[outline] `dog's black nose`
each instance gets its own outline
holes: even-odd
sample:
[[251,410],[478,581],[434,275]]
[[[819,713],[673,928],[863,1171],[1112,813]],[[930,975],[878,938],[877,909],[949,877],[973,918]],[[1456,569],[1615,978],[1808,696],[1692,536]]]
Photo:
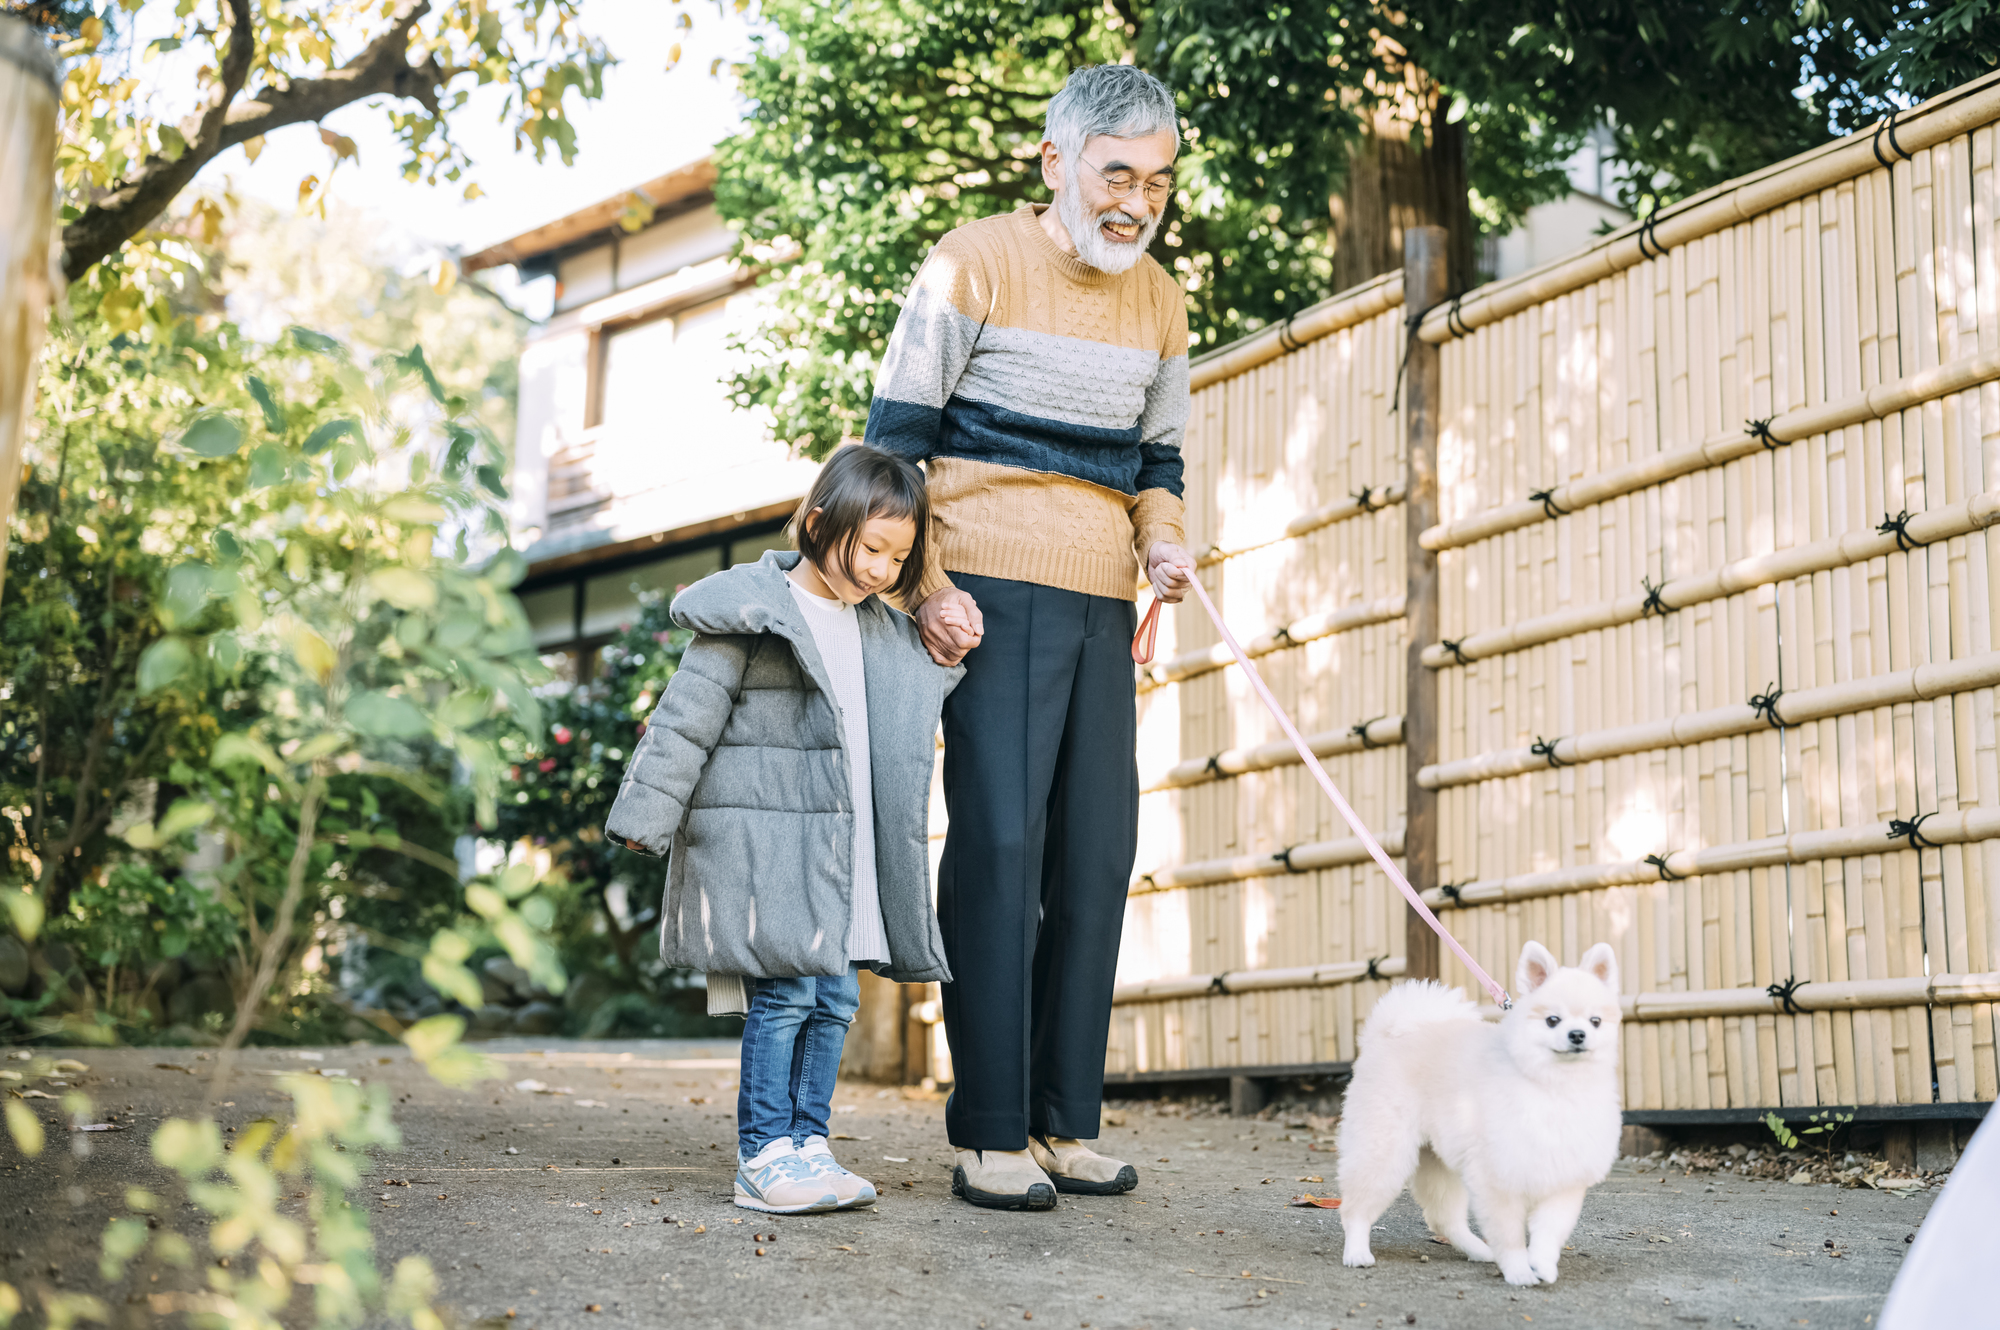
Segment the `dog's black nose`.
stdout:
[[1587,1036],[1585,1031],[1580,1028],[1574,1028],[1568,1031],[1568,1038],[1573,1046],[1580,1047],[1584,1044]]

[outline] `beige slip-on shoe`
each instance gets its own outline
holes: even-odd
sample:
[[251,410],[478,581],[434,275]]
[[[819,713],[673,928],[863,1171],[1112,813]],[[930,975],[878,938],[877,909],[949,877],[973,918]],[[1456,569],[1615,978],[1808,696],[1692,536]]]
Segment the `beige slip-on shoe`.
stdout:
[[1056,1188],[1027,1151],[979,1151],[958,1149],[952,1180],[952,1192],[972,1204],[987,1208],[1017,1210],[1050,1210],[1056,1206]]
[[1050,1179],[1057,1190],[1065,1194],[1094,1195],[1122,1194],[1135,1188],[1139,1179],[1132,1165],[1096,1153],[1074,1138],[1038,1138],[1030,1136],[1029,1153]]

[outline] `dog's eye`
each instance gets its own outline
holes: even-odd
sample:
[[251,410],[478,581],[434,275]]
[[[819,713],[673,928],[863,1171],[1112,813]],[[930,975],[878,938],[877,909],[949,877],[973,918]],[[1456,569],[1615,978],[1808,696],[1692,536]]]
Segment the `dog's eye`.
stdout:
[[1597,1017],[1590,1018],[1590,1023],[1593,1027],[1597,1027],[1601,1026],[1601,1018]]
[[1561,1022],[1560,1016],[1552,1014],[1546,1018],[1546,1023],[1549,1028],[1556,1028]]

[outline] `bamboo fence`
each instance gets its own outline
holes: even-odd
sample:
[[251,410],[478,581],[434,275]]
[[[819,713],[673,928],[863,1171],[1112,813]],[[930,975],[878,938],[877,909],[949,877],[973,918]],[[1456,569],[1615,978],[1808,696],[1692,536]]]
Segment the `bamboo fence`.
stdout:
[[[1155,664],[1140,675],[1141,850],[1127,912],[1107,1069],[1126,1072],[1351,1059],[1357,1017],[1402,969],[1404,909],[1256,703],[1205,615],[1186,607],[1163,620]],[[1400,272],[1304,312],[1289,323],[1197,361],[1187,447],[1188,546],[1200,556],[1203,583],[1331,772],[1392,853],[1399,853],[1406,775],[1402,758],[1405,561],[1403,427],[1391,409],[1405,336]]]
[[[1436,642],[1406,642],[1422,593],[1404,549],[1405,430],[1391,408],[1405,338],[1400,279],[1383,278],[1199,363],[1187,449],[1189,534],[1206,586],[1335,779],[1397,854],[1415,791],[1436,791],[1436,826],[1408,847],[1439,865],[1431,901],[1481,965],[1504,977],[1530,937],[1571,959],[1599,940],[1617,949],[1625,988],[1623,1070],[1627,1108],[1686,1109],[1993,1100],[2000,962],[2000,761],[1994,728],[2000,504],[2000,75],[1975,82],[1859,134],[1687,201],[1544,268],[1470,293],[1417,319],[1419,338],[1442,349],[1437,525],[1414,535],[1437,559]],[[1358,1023],[1392,977],[1425,968],[1404,955],[1404,908],[1333,815],[1197,612],[1164,622],[1159,659],[1140,679],[1141,835],[1106,1064],[1115,1073],[1349,1060]],[[1406,705],[1405,652],[1414,645],[1437,681],[1436,701]],[[1438,733],[1436,761],[1406,771],[1401,736],[1419,722]],[[1440,977],[1478,991],[1447,953]]]

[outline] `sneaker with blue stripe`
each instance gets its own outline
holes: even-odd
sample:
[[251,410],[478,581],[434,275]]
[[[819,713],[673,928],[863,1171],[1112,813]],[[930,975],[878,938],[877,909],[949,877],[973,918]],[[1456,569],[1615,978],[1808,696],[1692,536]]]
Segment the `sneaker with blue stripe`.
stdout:
[[800,1152],[789,1137],[782,1137],[766,1145],[755,1157],[744,1161],[739,1152],[739,1167],[735,1182],[735,1203],[738,1207],[778,1214],[793,1214],[830,1211],[840,1207],[840,1199],[828,1181]]
[[878,1198],[877,1191],[868,1180],[848,1170],[837,1162],[825,1137],[816,1135],[808,1138],[800,1148],[800,1154],[834,1189],[842,1209],[874,1206]]

